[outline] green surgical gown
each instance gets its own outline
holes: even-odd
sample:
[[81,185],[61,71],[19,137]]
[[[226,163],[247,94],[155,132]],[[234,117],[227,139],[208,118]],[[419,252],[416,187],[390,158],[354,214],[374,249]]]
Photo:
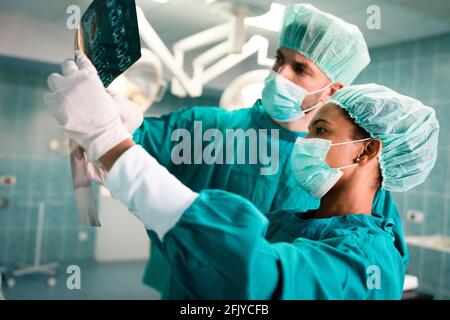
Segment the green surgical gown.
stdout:
[[401,255],[394,245],[392,229],[393,223],[379,215],[350,214],[319,219],[314,217],[314,212],[298,213],[292,210],[280,211],[264,215],[249,201],[237,195],[220,190],[204,190],[172,229],[165,236],[162,243],[151,230],[150,236],[166,258],[172,271],[168,293],[168,299],[401,299],[405,269]]
[[[264,112],[259,99],[252,108],[229,111],[215,107],[195,107],[168,114],[159,118],[153,117],[145,118],[143,124],[133,135],[135,142],[139,144],[184,184],[196,192],[206,189],[220,189],[240,195],[249,200],[263,213],[284,209],[293,209],[300,213],[318,208],[320,202],[312,197],[298,186],[292,173],[289,161],[291,152],[297,137],[304,137],[306,133],[293,132],[276,125]],[[395,245],[407,264],[408,254],[403,238],[400,218],[391,194],[381,189],[375,197],[373,210],[394,221]],[[150,259],[144,275],[145,283],[163,292],[165,297],[170,272],[167,263],[156,246],[152,242]],[[255,165],[251,163],[249,155],[257,153],[250,146],[247,139],[243,144],[227,138],[226,129],[241,129],[245,132],[256,131],[259,149],[265,142],[267,152],[262,154],[278,153],[280,159],[268,166],[268,158],[260,157]],[[215,162],[209,164],[202,158],[194,158],[202,153],[198,151],[198,140],[202,141],[202,151],[214,142],[214,138],[205,139],[205,133],[209,129],[218,129],[222,136],[220,151],[212,155],[218,155]],[[184,140],[188,131],[191,142],[190,157],[185,158],[185,164],[173,164],[172,153]],[[263,168],[272,168],[274,174],[261,175]],[[238,163],[239,156],[245,156],[245,164]],[[226,164],[226,156],[235,158]],[[235,145],[232,151],[230,145]]]

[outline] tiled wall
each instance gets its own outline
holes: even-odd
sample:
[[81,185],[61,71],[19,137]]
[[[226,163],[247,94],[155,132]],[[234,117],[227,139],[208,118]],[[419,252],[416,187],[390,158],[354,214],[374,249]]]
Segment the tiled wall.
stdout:
[[[57,66],[40,64],[33,62],[0,57],[0,176],[13,175],[17,177],[17,185],[10,187],[0,186],[0,198],[8,199],[9,207],[0,209],[0,265],[13,265],[19,262],[32,263],[34,254],[38,208],[39,203],[43,201],[46,207],[42,257],[43,262],[64,261],[70,262],[93,259],[94,254],[95,228],[78,225],[71,183],[71,175],[68,157],[48,150],[49,140],[61,137],[61,131],[47,112],[42,99],[48,74],[58,70]],[[159,114],[166,110],[175,110],[181,107],[198,104],[205,105],[218,104],[217,92],[207,90],[204,97],[196,99],[180,99],[169,94],[159,103],[154,106],[153,113]],[[79,240],[81,231],[81,239],[88,237],[83,241]]]
[[[378,48],[371,50],[372,61],[369,67],[361,74],[356,83],[375,82],[386,85],[401,93],[415,97],[435,109],[440,123],[441,129],[439,139],[439,155],[434,169],[425,183],[405,193],[395,193],[395,197],[404,222],[404,229],[407,236],[439,234],[450,236],[450,95],[450,34]],[[411,260],[407,271],[419,277],[419,281],[423,290],[433,293],[438,298],[450,299],[450,254],[436,251],[409,246]],[[409,210],[423,211],[425,215],[425,221],[421,224],[413,223],[406,221],[406,212]]]
[[[0,186],[0,198],[8,199],[9,207],[0,209],[0,265],[10,265],[20,262],[33,262],[39,202],[45,202],[45,218],[42,257],[42,262],[81,260],[87,259],[93,256],[95,231],[91,228],[80,226],[77,221],[71,183],[71,177],[68,157],[49,151],[48,146],[50,140],[62,136],[60,131],[45,109],[42,99],[46,78],[49,72],[56,70],[55,66],[39,64],[2,57],[0,63],[0,175],[15,175],[18,183],[11,187]],[[79,232],[85,232],[86,241],[78,241]]]

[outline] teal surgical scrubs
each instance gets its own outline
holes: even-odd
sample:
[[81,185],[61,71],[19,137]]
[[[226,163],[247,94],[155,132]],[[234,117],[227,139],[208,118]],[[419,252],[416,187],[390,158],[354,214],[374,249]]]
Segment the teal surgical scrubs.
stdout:
[[[292,173],[289,161],[293,145],[298,137],[304,137],[307,133],[289,131],[274,123],[265,113],[259,99],[252,108],[230,111],[215,107],[195,107],[168,114],[158,118],[153,117],[145,118],[143,124],[133,135],[135,142],[139,144],[184,184],[194,191],[199,192],[205,189],[219,189],[237,194],[251,201],[260,212],[266,213],[283,209],[288,210],[293,209],[300,212],[317,209],[320,203],[298,186]],[[400,218],[391,194],[381,189],[376,195],[373,210],[396,223],[394,228],[395,244],[406,264],[409,259],[403,237]],[[152,242],[150,259],[144,277],[145,283],[161,291],[166,296],[170,274],[166,259]],[[226,130],[240,129],[247,134],[246,139],[234,140]],[[205,155],[205,149],[214,144],[221,147]],[[183,149],[184,153],[179,151],[184,142],[190,146],[190,150]],[[259,157],[256,162],[249,157],[255,154]],[[257,148],[249,140],[258,141]]]
[[172,271],[167,297],[171,299],[379,299],[401,299],[405,270],[402,256],[394,245],[393,222],[374,212],[370,215],[356,213],[326,218],[315,218],[314,210],[302,214],[291,210],[284,210],[264,215],[249,201],[239,196],[220,190],[203,190],[195,201],[183,214],[180,220],[165,236],[162,243],[153,232],[149,231],[150,236],[166,258]]

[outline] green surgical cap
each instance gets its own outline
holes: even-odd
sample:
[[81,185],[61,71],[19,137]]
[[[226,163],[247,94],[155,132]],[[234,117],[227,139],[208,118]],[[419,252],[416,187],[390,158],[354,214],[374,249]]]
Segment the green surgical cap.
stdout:
[[291,49],[299,53],[313,61],[328,77],[332,82],[341,82],[346,85],[350,85],[362,70],[369,64],[370,60],[368,49],[363,36],[361,32],[357,26],[346,22],[339,18],[321,11],[309,4],[295,4],[287,7],[284,14],[283,25],[280,34],[280,42],[279,46]]
[[365,84],[344,87],[336,92],[331,98],[330,102],[334,103],[344,109],[356,123],[370,134],[372,138],[379,138],[382,142],[382,149],[379,160],[382,177],[382,188],[387,190],[400,192],[408,190],[419,184],[424,182],[435,163],[437,155],[439,125],[433,108],[424,105],[419,101],[410,97],[402,95],[386,87],[375,84]]

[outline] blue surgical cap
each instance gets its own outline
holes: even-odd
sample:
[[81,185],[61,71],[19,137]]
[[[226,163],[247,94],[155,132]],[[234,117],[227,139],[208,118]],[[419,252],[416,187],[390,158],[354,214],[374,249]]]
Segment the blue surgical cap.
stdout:
[[357,85],[344,87],[336,92],[329,101],[346,110],[355,123],[368,132],[372,138],[379,138],[382,142],[382,149],[379,160],[382,177],[382,188],[391,191],[406,191],[421,183],[423,183],[433,167],[435,163],[437,155],[439,125],[433,108],[424,105],[419,101],[410,97],[402,95],[386,87],[372,83],[372,84]]
[[358,27],[330,14],[321,11],[309,4],[295,4],[287,7],[284,14],[283,23],[280,35],[279,46],[291,49],[299,53],[313,61],[328,77],[333,82],[341,82],[346,85],[350,85],[364,68],[369,64],[370,60],[368,49],[363,36]]

